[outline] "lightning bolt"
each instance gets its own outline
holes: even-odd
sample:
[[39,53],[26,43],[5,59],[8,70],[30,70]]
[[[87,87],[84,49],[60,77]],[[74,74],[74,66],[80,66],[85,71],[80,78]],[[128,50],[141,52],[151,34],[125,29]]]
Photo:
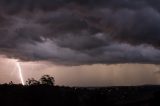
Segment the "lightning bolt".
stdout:
[[22,70],[19,62],[16,63],[17,66],[19,75],[22,85],[25,85],[22,73]]

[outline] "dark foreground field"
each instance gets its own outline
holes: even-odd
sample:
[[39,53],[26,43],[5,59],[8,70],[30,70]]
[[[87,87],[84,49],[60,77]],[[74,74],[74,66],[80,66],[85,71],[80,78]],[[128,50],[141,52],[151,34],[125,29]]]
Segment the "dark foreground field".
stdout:
[[29,86],[15,85],[0,85],[0,106],[62,106],[60,105],[67,106],[96,106],[94,105],[101,106],[160,106],[160,86],[149,86],[129,87],[118,87],[98,88],[76,88],[52,86],[44,85]]

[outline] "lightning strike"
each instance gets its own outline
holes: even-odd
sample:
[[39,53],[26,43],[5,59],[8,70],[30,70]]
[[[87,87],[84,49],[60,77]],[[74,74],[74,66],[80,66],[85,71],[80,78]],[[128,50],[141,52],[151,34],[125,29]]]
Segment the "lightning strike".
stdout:
[[25,85],[23,78],[22,71],[21,67],[19,62],[16,63],[17,66],[19,75],[22,85]]

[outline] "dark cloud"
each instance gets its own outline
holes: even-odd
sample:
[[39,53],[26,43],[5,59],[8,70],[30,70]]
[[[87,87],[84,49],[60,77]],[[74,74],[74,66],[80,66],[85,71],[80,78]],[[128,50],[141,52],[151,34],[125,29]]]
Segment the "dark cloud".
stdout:
[[[115,13],[114,11],[109,9],[105,9],[101,10],[102,12],[101,25],[98,27],[104,27],[103,30],[110,33],[110,34],[114,39],[118,41],[122,41],[133,44],[140,44],[144,43],[153,45],[154,46],[159,46],[160,44],[159,45],[160,35],[159,37],[160,31],[160,16],[159,12],[155,10],[152,8],[142,8],[144,9],[136,10],[123,9],[117,10]],[[98,12],[99,14],[101,13],[99,12]],[[103,14],[106,13],[105,15]]]
[[97,0],[28,0],[0,0],[0,37],[1,35],[0,44],[0,53],[10,57],[18,58],[22,60],[28,60],[32,61],[39,60],[45,60],[53,62],[56,64],[74,65],[87,64],[92,64],[101,63],[105,64],[124,63],[147,63],[160,64],[160,22],[159,1],[157,0]]

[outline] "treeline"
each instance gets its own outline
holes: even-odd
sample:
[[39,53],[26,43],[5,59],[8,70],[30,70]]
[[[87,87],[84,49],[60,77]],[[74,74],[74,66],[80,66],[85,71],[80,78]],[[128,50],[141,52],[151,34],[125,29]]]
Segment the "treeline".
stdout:
[[26,81],[26,85],[37,85],[41,84],[46,85],[54,85],[55,84],[55,80],[54,77],[47,75],[42,76],[39,80],[40,81],[38,81],[33,78],[29,79]]
[[[55,85],[55,81],[54,77],[53,77],[49,75],[43,75],[39,80],[33,79],[35,78],[30,78],[26,81],[25,85],[27,86],[36,85],[47,85],[54,86]],[[15,85],[12,81],[7,84],[9,85]],[[5,85],[7,85],[6,83]],[[20,85],[20,84],[19,83],[19,85]]]
[[26,85],[24,86],[21,84],[13,84],[13,82],[12,82],[8,84],[4,84],[0,85],[0,106],[159,106],[160,104],[160,86],[144,86],[124,87],[103,87],[99,88],[87,87],[73,87],[55,86],[55,78],[48,75],[44,75],[38,80],[33,79],[35,78],[31,78],[26,81]]

